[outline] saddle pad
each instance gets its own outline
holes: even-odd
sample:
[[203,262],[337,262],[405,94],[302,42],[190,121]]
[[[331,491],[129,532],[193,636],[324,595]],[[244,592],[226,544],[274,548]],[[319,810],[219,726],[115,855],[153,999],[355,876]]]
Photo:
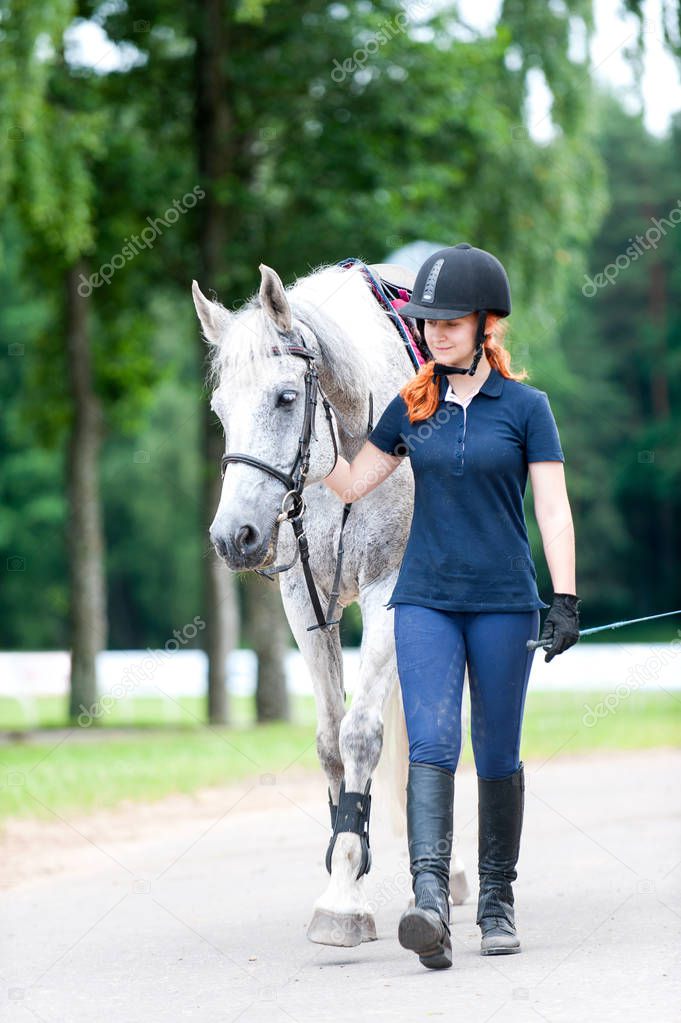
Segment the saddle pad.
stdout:
[[402,318],[399,314],[399,309],[411,299],[411,290],[395,285],[375,274],[361,259],[350,257],[344,260],[339,261],[337,265],[346,268],[356,267],[360,270],[370,286],[375,297],[391,319],[406,348],[416,372],[431,356],[422,348],[415,325],[415,321],[406,317]]

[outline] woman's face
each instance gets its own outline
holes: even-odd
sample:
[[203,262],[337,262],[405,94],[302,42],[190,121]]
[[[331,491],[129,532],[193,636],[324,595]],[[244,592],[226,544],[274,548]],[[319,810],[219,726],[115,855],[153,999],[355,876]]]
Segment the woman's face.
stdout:
[[463,317],[452,320],[425,320],[425,340],[436,361],[441,361],[448,365],[467,365],[471,362],[475,349],[475,338],[477,327],[477,313],[472,313]]

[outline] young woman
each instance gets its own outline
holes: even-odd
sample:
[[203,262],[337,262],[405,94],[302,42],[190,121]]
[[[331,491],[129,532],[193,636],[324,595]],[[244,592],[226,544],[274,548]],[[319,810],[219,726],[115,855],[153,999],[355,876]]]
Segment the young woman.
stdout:
[[471,735],[478,780],[479,892],[476,921],[482,930],[481,954],[519,953],[511,882],[515,881],[524,807],[524,766],[518,758],[526,691],[533,655],[525,644],[539,634],[540,609],[550,607],[539,598],[522,503],[529,472],[535,512],[555,593],[540,638],[551,641],[545,655],[548,662],[579,639],[579,599],[576,594],[574,533],[557,428],[546,393],[520,381],[528,374],[511,372],[509,352],[503,347],[504,322],[511,309],[509,280],[501,263],[490,253],[463,243],[432,254],[418,272],[411,301],[400,312],[415,317],[433,356],[392,400],[351,465],[341,457],[325,482],[345,502],[374,490],[406,457],[410,457],[415,486],[412,525],[398,577],[387,607],[393,607],[398,670],[409,740],[407,823],[415,905],[401,916],[398,935],[401,945],[415,951],[423,965],[440,969],[452,964],[448,894],[453,826],[454,778],[461,748],[460,713],[464,672],[468,664],[471,702]]

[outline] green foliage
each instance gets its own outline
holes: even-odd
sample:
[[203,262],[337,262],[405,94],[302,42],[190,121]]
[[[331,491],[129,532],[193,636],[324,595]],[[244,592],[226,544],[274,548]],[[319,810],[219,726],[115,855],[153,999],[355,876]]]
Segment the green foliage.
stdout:
[[112,647],[163,646],[174,630],[192,620],[200,606],[200,561],[207,554],[208,540],[201,526],[199,464],[199,445],[201,389],[194,372],[193,309],[177,295],[171,300],[165,296],[157,297],[151,306],[156,326],[150,349],[154,361],[164,367],[164,377],[154,388],[143,426],[131,436],[111,436],[104,451],[102,483],[108,545],[108,572]]
[[75,16],[76,4],[71,0],[57,0],[48,4],[36,4],[28,0],[3,0],[0,7],[3,28],[0,97],[0,127],[3,131],[3,155],[0,159],[0,202],[14,201],[28,227],[38,235],[53,259],[57,254],[69,263],[94,245],[91,213],[93,183],[88,170],[90,160],[103,153],[104,113],[99,110],[83,110],[74,102],[77,92],[64,89],[64,74],[59,82],[59,69],[64,70],[61,52],[63,32]]
[[[563,371],[551,380],[551,391],[565,443],[569,481],[578,538],[578,575],[580,591],[588,602],[590,621],[635,616],[673,608],[679,603],[675,569],[681,552],[681,456],[679,452],[680,416],[681,310],[678,299],[680,285],[681,228],[670,223],[668,214],[678,206],[678,169],[681,152],[681,125],[677,120],[670,139],[653,139],[646,132],[640,118],[626,115],[613,98],[603,97],[600,107],[601,151],[609,169],[611,205],[602,228],[588,252],[588,273],[574,279],[568,315],[559,332]],[[606,269],[612,283],[592,284]],[[656,241],[655,221],[665,229]]]
[[0,417],[0,571],[3,579],[0,588],[0,616],[3,648],[64,647],[66,641],[67,571],[63,537],[66,509],[61,487],[62,457],[60,450],[49,447],[49,437],[38,437],[22,396],[26,388],[34,353],[34,339],[49,318],[50,306],[23,276],[20,231],[15,217],[7,216],[3,226],[3,259],[0,268],[0,292],[5,297],[0,306],[0,336],[4,341],[0,370],[0,399],[4,413]]
[[641,66],[641,59],[645,46],[645,31],[654,32],[664,39],[665,46],[677,56],[681,56],[681,6],[674,0],[664,0],[659,6],[659,23],[651,18],[646,22],[645,16],[648,9],[645,0],[623,0],[623,8],[637,16],[639,23],[639,33],[636,42],[636,52]]
[[[520,308],[560,307],[570,274],[581,269],[580,257],[604,210],[603,171],[587,126],[591,89],[588,69],[567,59],[568,20],[577,14],[590,24],[590,3],[568,3],[561,15],[543,3],[505,4],[496,34],[462,41],[460,23],[448,12],[419,20],[404,21],[404,6],[392,0],[375,3],[320,4],[309,0],[300,4],[268,3],[263,21],[244,22],[246,8],[239,8],[233,22],[224,11],[225,69],[229,90],[229,162],[215,192],[229,212],[228,280],[212,282],[228,305],[244,299],[255,287],[262,254],[288,279],[318,265],[353,253],[377,260],[399,244],[427,236],[480,238],[511,267]],[[187,76],[179,67],[194,60],[192,47],[175,46],[171,60],[157,40],[193,35],[196,24],[179,22],[180,9],[161,2],[152,7],[133,3],[105,20],[112,37],[140,46],[148,60],[132,76],[154,89],[165,75],[164,101],[182,105]],[[537,145],[526,130],[525,107],[528,71],[542,69],[555,97],[553,116],[559,132],[550,145]],[[134,29],[145,10],[153,29],[141,36]],[[505,59],[509,47],[520,55],[520,66],[512,69]],[[262,6],[247,9],[252,20]]]
[[[657,568],[667,550],[678,551],[678,393],[669,384],[670,415],[661,415],[662,378],[679,379],[679,311],[669,297],[679,293],[679,231],[592,301],[580,295],[584,273],[602,269],[643,220],[670,210],[680,141],[654,142],[613,104],[601,108],[586,64],[568,58],[569,19],[592,23],[590,1],[505,0],[495,31],[484,37],[466,29],[454,8],[399,20],[406,8],[396,0],[338,3],[245,0],[222,9],[225,139],[213,192],[132,256],[90,295],[94,375],[106,425],[102,480],[106,518],[112,644],[124,646],[161,643],[200,606],[200,566],[207,543],[199,509],[199,404],[206,396],[196,368],[197,331],[188,284],[200,272],[198,240],[202,224],[219,202],[225,216],[224,276],[199,282],[229,305],[244,300],[257,286],[257,265],[264,259],[287,280],[350,254],[380,262],[388,251],[417,238],[471,240],[499,254],[512,274],[514,304],[510,345],[516,365],[530,369],[530,382],[548,390],[561,429],[578,532],[578,578],[592,614],[605,617],[664,604],[674,592],[671,570]],[[113,4],[0,0],[0,160],[0,205],[14,209],[0,231],[3,333],[26,347],[21,360],[7,358],[0,372],[4,405],[0,553],[32,550],[31,575],[14,576],[0,594],[4,645],[63,646],[65,606],[64,502],[60,480],[71,411],[65,384],[63,276],[78,255],[95,274],[194,187],[206,185],[206,167],[197,165],[197,77],[201,69],[200,33],[206,4],[149,0]],[[108,74],[68,67],[62,55],[62,33],[76,15],[97,17],[113,42],[134,45],[139,60]],[[528,76],[542,72],[553,97],[551,141],[538,143],[527,120]],[[650,316],[652,271],[660,256],[666,301],[664,317]],[[358,642],[361,627],[357,607],[344,618],[344,641]],[[529,516],[536,553],[539,537]]]

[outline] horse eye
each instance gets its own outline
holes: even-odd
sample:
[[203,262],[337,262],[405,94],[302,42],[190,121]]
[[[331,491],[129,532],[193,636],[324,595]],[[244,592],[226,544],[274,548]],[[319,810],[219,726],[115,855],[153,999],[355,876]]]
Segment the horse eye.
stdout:
[[297,397],[297,391],[293,390],[286,390],[279,395],[278,402],[279,405],[290,405],[294,403]]

